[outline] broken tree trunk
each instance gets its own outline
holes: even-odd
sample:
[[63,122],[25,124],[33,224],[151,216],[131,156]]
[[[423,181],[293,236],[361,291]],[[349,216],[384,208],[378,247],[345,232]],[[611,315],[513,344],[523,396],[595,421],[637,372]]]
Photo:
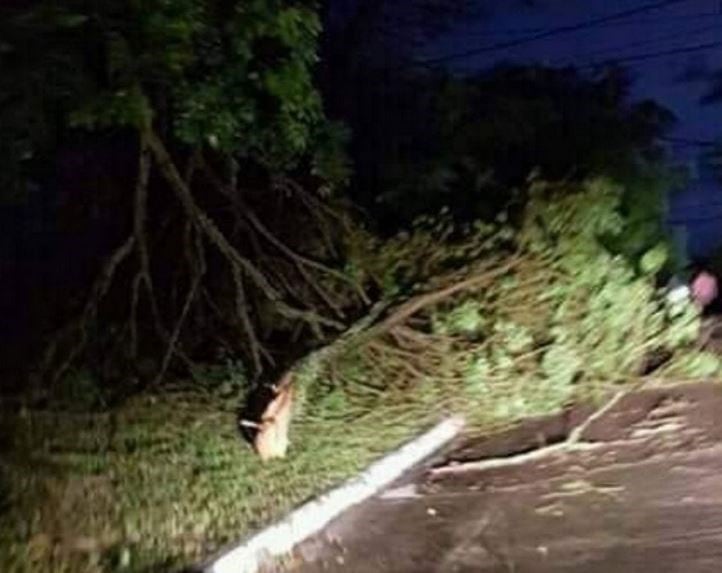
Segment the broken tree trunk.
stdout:
[[272,387],[274,395],[261,414],[259,421],[242,420],[240,425],[256,430],[253,439],[253,447],[263,461],[275,458],[285,457],[289,443],[288,434],[292,413],[294,393],[293,381],[293,374],[288,371],[281,379],[278,385]]

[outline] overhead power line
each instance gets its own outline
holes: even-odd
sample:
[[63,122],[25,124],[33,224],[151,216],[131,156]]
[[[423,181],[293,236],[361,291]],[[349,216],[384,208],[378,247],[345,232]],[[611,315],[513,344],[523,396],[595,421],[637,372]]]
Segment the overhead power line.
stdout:
[[[676,14],[638,19],[615,21],[617,20],[599,24],[599,27],[638,26],[645,26],[651,24],[658,24],[661,22],[672,24],[685,20],[709,19],[711,17],[717,17],[722,16],[722,11],[703,12],[690,14]],[[485,38],[497,36],[515,36],[532,34],[547,30],[547,28],[539,26],[538,27],[522,28],[495,29],[477,33],[466,37],[473,38]]]
[[711,147],[713,148],[722,146],[722,141],[718,142],[711,140],[703,140],[693,139],[678,137],[659,137],[659,140],[675,144],[703,147]]
[[[581,70],[592,70],[610,64],[616,64],[625,65],[672,56],[693,53],[719,48],[722,48],[722,41],[711,42],[658,51],[632,54],[621,54],[587,62],[569,62],[562,65],[575,68]],[[561,66],[558,62],[555,66]]]
[[515,47],[527,44],[544,39],[575,32],[603,25],[609,22],[683,3],[691,0],[664,0],[603,16],[568,25],[548,29],[523,37],[500,42],[485,46],[478,47],[427,59],[414,61],[412,65],[427,66],[440,64]]
[[[722,22],[718,21],[716,24],[680,31],[670,33],[626,43],[622,45],[604,47],[604,48],[590,52],[580,56],[572,56],[566,60],[569,65],[574,65],[575,61],[584,60],[589,61],[593,58],[597,58],[609,54],[619,54],[621,50],[637,47],[650,47],[656,45],[663,45],[670,40],[681,38],[687,39],[693,35],[699,39],[699,36],[708,32],[717,31],[722,30]],[[614,56],[607,56],[608,59]]]
[[659,51],[636,54],[624,55],[616,57],[612,57],[585,64],[579,64],[574,66],[581,69],[590,68],[594,68],[612,62],[616,64],[626,64],[655,59],[668,56],[678,55],[698,52],[722,47],[722,41],[715,41],[706,43]]

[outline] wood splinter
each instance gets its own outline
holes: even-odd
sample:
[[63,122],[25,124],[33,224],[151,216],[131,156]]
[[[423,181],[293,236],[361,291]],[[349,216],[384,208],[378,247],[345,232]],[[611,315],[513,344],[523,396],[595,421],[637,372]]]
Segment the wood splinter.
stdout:
[[281,458],[285,457],[289,442],[288,434],[292,413],[294,390],[292,383],[292,375],[289,371],[282,377],[278,384],[270,386],[273,392],[274,396],[265,408],[260,417],[260,421],[240,420],[239,425],[256,430],[252,443],[255,450],[263,461],[275,458]]

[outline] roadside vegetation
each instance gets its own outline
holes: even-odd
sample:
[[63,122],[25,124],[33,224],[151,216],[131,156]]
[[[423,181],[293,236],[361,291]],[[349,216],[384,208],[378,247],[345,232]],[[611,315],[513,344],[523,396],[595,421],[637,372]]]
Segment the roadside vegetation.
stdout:
[[[624,221],[618,214],[620,190],[601,180],[572,189],[536,183],[523,224],[515,232],[506,224],[478,225],[452,240],[443,219],[379,246],[361,231],[349,237],[358,267],[367,269],[365,280],[387,288],[390,297],[402,287],[414,291],[389,311],[351,345],[328,358],[308,359],[299,365],[296,380],[298,391],[291,431],[291,445],[287,458],[262,464],[237,431],[237,411],[250,385],[245,370],[238,362],[197,368],[190,379],[132,397],[107,410],[81,401],[93,384],[89,373],[77,372],[65,377],[67,403],[47,408],[24,406],[2,411],[3,436],[13,436],[5,446],[3,474],[5,512],[2,526],[3,570],[13,571],[147,571],[178,567],[199,558],[279,517],[290,508],[346,478],[389,449],[450,412],[465,414],[473,431],[496,429],[526,417],[551,413],[577,400],[601,400],[608,392],[644,382],[654,383],[719,375],[719,358],[694,350],[700,320],[692,305],[669,306],[653,285],[654,273],[664,261],[664,249],[651,250],[642,260],[645,272],[636,272],[623,257],[609,253],[602,240],[623,231]],[[646,361],[660,351],[666,355],[664,364],[645,374]]]
[[[376,77],[371,60],[315,76],[323,20],[314,2],[177,0],[127,5],[69,0],[0,11],[0,124],[7,135],[0,149],[3,205],[24,205],[30,193],[39,192],[51,215],[41,252],[51,252],[44,280],[27,279],[14,295],[33,309],[25,333],[4,348],[0,411],[0,570],[15,573],[177,571],[268,523],[294,506],[349,477],[376,458],[449,413],[463,413],[473,431],[489,431],[578,402],[600,400],[614,389],[720,375],[721,360],[696,348],[700,317],[691,303],[670,304],[657,285],[679,265],[660,222],[665,197],[677,179],[654,142],[672,120],[657,104],[633,105],[626,100],[627,80],[618,68],[596,78],[556,70],[502,68],[468,81],[437,74],[399,75],[397,88],[434,96],[409,100],[416,114],[387,124],[383,145],[363,129],[363,117],[344,113],[345,87]],[[241,436],[238,424],[249,396],[290,369],[296,391],[287,457],[263,463]],[[504,120],[493,126],[464,119],[479,107],[492,115],[502,101],[510,105]],[[385,109],[387,91],[359,91],[359,110]],[[326,56],[344,36],[330,25],[323,46]],[[573,146],[591,125],[597,134],[585,149]],[[410,121],[428,131],[412,143],[406,138]],[[552,138],[544,156],[535,153],[539,138]],[[361,74],[344,83],[335,74]],[[363,33],[353,47],[364,54]]]

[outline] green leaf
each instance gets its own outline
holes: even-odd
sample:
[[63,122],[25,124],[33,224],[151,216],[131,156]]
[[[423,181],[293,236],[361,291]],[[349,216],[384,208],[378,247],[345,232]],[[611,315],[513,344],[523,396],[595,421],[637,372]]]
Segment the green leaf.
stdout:
[[643,273],[649,275],[656,275],[664,266],[668,259],[668,250],[666,244],[660,243],[645,253],[640,260],[640,267]]

